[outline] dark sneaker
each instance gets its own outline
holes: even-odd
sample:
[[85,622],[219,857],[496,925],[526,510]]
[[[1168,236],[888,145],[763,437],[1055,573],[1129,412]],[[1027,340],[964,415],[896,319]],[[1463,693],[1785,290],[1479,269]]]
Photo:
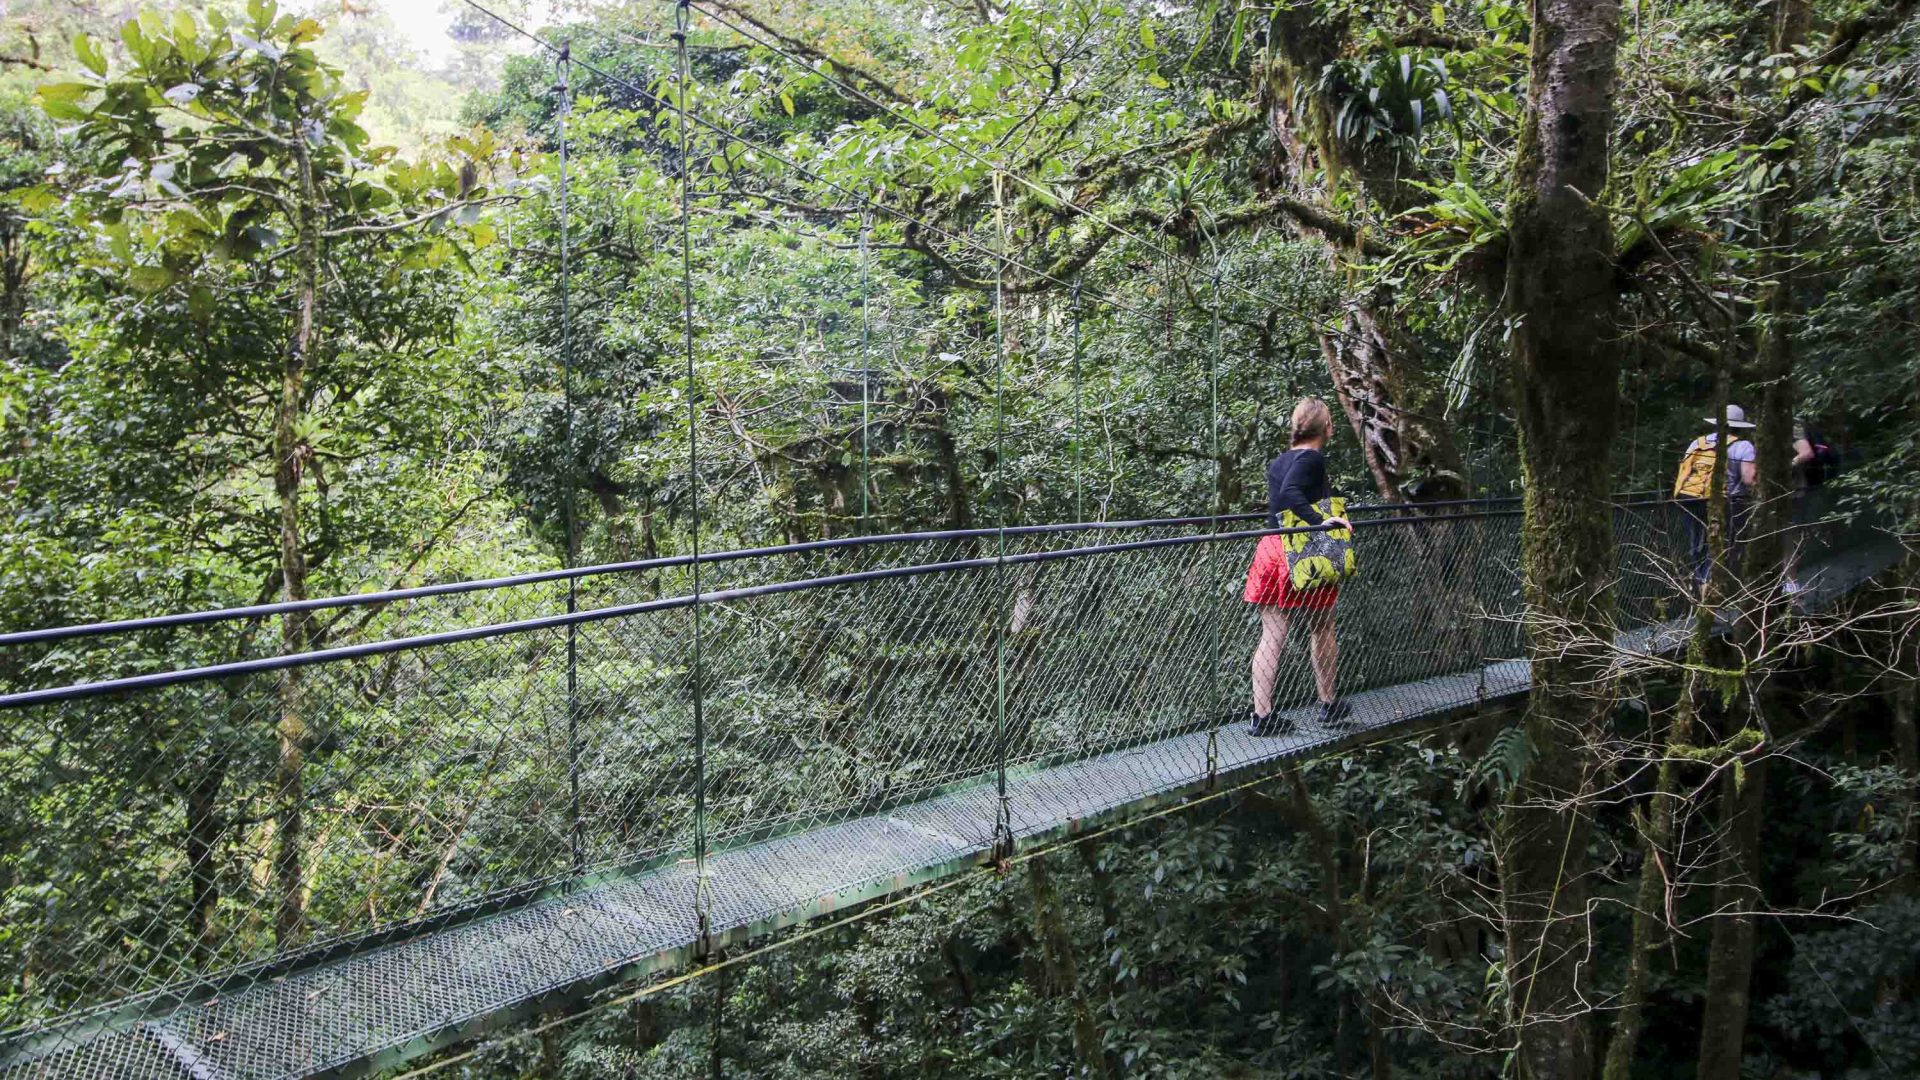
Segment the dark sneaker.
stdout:
[[1358,722],[1351,720],[1352,708],[1346,701],[1336,700],[1322,703],[1322,709],[1320,720],[1323,724],[1349,726]]
[[1295,731],[1295,724],[1290,718],[1277,714],[1265,716],[1254,714],[1249,729],[1252,735],[1258,737],[1268,737],[1285,735]]

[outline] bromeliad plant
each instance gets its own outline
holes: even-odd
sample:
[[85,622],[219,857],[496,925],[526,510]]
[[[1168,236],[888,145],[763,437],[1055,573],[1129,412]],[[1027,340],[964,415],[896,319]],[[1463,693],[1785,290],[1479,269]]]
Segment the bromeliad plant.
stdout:
[[1448,88],[1450,76],[1444,61],[1436,56],[1423,56],[1415,48],[1399,48],[1381,56],[1360,60],[1340,60],[1328,66],[1311,89],[1333,107],[1334,135],[1341,141],[1363,145],[1384,144],[1397,149],[1412,150],[1427,126],[1450,121],[1454,115]]

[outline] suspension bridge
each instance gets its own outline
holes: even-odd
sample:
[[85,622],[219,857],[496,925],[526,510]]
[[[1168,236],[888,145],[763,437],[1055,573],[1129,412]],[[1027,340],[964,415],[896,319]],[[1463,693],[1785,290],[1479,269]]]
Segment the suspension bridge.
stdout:
[[[1049,841],[1275,770],[1285,762],[1456,720],[1529,687],[1518,629],[1518,506],[1496,502],[1356,512],[1364,571],[1339,602],[1342,694],[1356,707],[1352,726],[1318,727],[1301,643],[1291,649],[1277,694],[1301,723],[1289,736],[1257,739],[1245,731],[1245,669],[1257,628],[1237,593],[1262,523],[1241,518],[1082,524],[865,537],[701,556],[670,559],[0,636],[8,692],[0,700],[0,802],[33,846],[9,860],[11,875],[37,875],[34,906],[14,906],[0,957],[11,993],[0,1001],[0,1076],[269,1078],[374,1072],[780,929],[906,891]],[[1657,651],[1681,640],[1685,607],[1672,586],[1685,541],[1672,504],[1640,501],[1616,510],[1622,644]],[[1805,603],[1826,604],[1893,560],[1898,547],[1857,529],[1809,552]],[[366,638],[303,654],[196,663],[247,649],[262,622],[290,616]],[[134,665],[118,677],[66,683],[63,671],[110,671]]]
[[[1238,593],[1261,526],[1257,515],[1101,522],[866,536],[703,554],[695,483],[692,555],[578,568],[570,502],[567,568],[510,577],[0,635],[0,815],[25,846],[0,861],[0,1077],[258,1079],[376,1073],[834,912],[847,912],[1060,839],[1267,775],[1288,762],[1455,721],[1529,689],[1520,628],[1519,504],[1495,499],[1356,510],[1362,576],[1345,588],[1337,613],[1347,726],[1318,725],[1303,642],[1294,642],[1275,693],[1298,723],[1285,737],[1253,738],[1244,722],[1248,658],[1258,631]],[[945,229],[809,168],[690,92],[687,0],[677,4],[670,95],[589,64],[468,0],[469,5],[555,54],[560,364],[573,443],[567,131],[575,66],[624,107],[678,120],[677,180],[690,477],[700,478],[691,209],[721,194],[696,189],[692,131],[759,153],[860,212],[860,498],[868,484],[868,237],[874,222],[915,228],[992,281],[993,379],[1006,369],[1004,276],[1071,291],[1074,508],[1081,509],[1080,316],[1085,304],[1159,326],[1162,318],[1010,255],[1002,187],[1021,187],[1171,267],[1192,262],[825,72],[820,78],[992,177],[992,238]],[[1618,641],[1638,653],[1672,648],[1684,634],[1684,528],[1669,502],[1619,500]],[[1822,531],[1805,545],[1803,605],[1826,605],[1893,561],[1898,546],[1866,529]],[[1205,332],[1164,323],[1206,358],[1210,457],[1219,468],[1221,326],[1217,307]],[[1345,331],[1318,308],[1241,285],[1216,266],[1194,274],[1331,336]],[[714,10],[701,15],[810,72],[815,66]],[[275,654],[273,631],[298,620],[311,651]],[[1002,393],[995,381],[994,459],[1003,455]]]

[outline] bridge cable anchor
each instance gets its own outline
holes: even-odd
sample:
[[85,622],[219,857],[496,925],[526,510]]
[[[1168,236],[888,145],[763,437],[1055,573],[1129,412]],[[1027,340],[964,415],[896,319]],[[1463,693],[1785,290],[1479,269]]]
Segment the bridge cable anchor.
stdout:
[[990,861],[997,871],[1003,874],[1009,871],[1012,857],[1015,853],[1015,839],[1011,829],[1009,800],[1003,791],[999,798],[999,803],[996,815],[993,844],[990,850]]
[[1210,729],[1208,733],[1205,790],[1212,791],[1216,786],[1218,778],[1218,729]]
[[696,921],[696,935],[694,943],[694,960],[699,963],[705,964],[713,955],[713,943],[711,909],[711,884],[708,872],[702,867],[696,879],[695,909]]

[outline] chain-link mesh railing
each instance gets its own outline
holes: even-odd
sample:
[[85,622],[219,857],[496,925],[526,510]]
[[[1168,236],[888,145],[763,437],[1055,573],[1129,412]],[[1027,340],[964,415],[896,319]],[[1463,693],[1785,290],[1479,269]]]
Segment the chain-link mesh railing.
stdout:
[[[1240,594],[1258,523],[1235,519],[932,534],[710,557],[696,603],[684,560],[316,610],[306,617],[346,622],[321,652],[281,658],[266,652],[279,612],[13,641],[0,708],[0,803],[19,846],[5,857],[0,1063],[10,1075],[174,1075],[198,1060],[225,1076],[297,1075],[422,1042],[555,991],[593,984],[702,936],[762,929],[885,891],[991,849],[1345,734],[1310,722],[1278,740],[1245,732],[1247,667],[1258,624]],[[1336,607],[1340,689],[1363,727],[1428,715],[1525,686],[1500,664],[1520,655],[1519,509],[1503,505],[1379,512],[1356,527],[1363,569]],[[1654,624],[1686,610],[1672,568],[1686,560],[1686,524],[1672,503],[1634,503],[1617,513],[1621,624]],[[1276,706],[1311,722],[1312,680],[1299,643],[1280,672]],[[131,682],[51,685],[77,670],[138,673]],[[150,1070],[128,1063],[143,1054],[174,1064]]]

